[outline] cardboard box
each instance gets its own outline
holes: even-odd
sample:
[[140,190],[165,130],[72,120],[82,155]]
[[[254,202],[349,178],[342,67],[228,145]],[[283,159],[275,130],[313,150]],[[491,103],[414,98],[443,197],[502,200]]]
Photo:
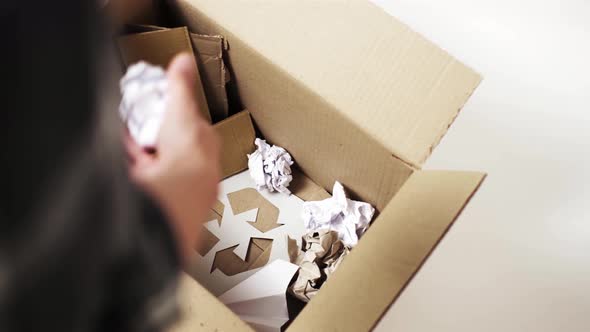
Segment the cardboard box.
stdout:
[[[434,249],[484,179],[484,174],[475,172],[423,171],[421,167],[481,80],[479,75],[368,1],[362,0],[282,0],[272,1],[250,0],[177,0],[170,2],[191,32],[210,35],[222,35],[228,41],[230,65],[238,94],[246,112],[239,113],[216,125],[224,140],[224,175],[235,174],[246,167],[246,153],[252,151],[253,121],[268,142],[285,147],[293,156],[301,172],[295,176],[294,193],[304,200],[322,198],[337,179],[345,185],[351,198],[369,202],[376,207],[379,213],[372,225],[334,275],[289,327],[287,331],[369,331],[399,295]],[[185,277],[181,290],[185,318],[174,331],[250,331],[249,327],[193,279]]]

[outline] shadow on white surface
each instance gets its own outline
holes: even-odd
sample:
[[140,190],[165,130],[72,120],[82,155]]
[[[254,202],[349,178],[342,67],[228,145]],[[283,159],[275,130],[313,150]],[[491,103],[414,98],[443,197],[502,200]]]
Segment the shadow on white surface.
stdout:
[[587,331],[590,325],[590,214],[585,203],[590,201],[590,1],[539,1],[427,0],[373,0],[386,10],[482,74],[485,79],[424,168],[481,170],[490,173],[482,188],[432,256],[377,327],[375,331]]

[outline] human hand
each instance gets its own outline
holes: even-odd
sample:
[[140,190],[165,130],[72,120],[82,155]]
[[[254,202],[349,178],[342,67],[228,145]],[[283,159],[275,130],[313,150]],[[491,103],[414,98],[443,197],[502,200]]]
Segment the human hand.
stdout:
[[180,54],[172,61],[167,72],[169,83],[168,109],[158,136],[155,153],[150,153],[141,148],[128,135],[126,139],[127,150],[131,159],[130,172],[132,178],[158,201],[169,219],[177,237],[180,251],[186,260],[193,251],[198,241],[202,223],[217,197],[219,180],[221,176],[220,167],[220,140],[213,127],[201,117],[194,94],[197,71],[194,58],[187,54]]

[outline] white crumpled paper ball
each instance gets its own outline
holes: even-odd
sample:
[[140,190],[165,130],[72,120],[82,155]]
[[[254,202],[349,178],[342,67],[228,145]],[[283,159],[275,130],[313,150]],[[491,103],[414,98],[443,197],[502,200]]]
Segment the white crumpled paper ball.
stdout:
[[309,201],[303,203],[302,214],[303,222],[308,232],[316,232],[322,230],[331,230],[337,232],[341,241],[349,248],[355,247],[359,239],[369,226],[375,212],[374,207],[367,203],[353,200],[347,198],[342,184],[336,181],[333,187],[333,196],[327,199],[320,201]]
[[251,176],[257,186],[258,190],[267,189],[271,192],[276,191],[283,193],[290,194],[290,192],[287,188],[292,180],[291,170],[290,166],[294,163],[290,154],[284,148],[276,146],[271,146],[264,140],[256,138],[255,143],[257,150],[248,156],[248,164]]
[[120,88],[122,96],[122,100],[119,107],[119,112],[129,131],[132,138],[142,147],[155,147],[159,131],[165,115],[167,107],[168,91],[168,82],[165,71],[160,67],[151,65],[145,62],[138,62],[128,68],[127,72],[120,82]]

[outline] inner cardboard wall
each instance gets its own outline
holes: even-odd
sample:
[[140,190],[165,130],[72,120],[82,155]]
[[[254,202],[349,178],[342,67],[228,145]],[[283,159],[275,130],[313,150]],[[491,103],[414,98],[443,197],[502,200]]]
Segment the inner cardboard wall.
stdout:
[[[188,30],[185,28],[170,29],[163,34],[157,31],[142,33],[143,34],[123,35],[117,39],[121,59],[126,67],[136,63],[141,60],[146,61],[151,64],[166,68],[172,60],[176,54],[183,52],[193,53],[194,52]],[[211,123],[211,115],[204,92],[201,77],[201,73],[197,73],[195,85],[195,94],[199,109],[206,120]]]
[[[248,161],[247,154],[253,153],[255,149],[254,140],[256,136],[253,123],[249,112],[245,110],[226,119],[215,124],[214,127],[221,138],[223,151],[221,163],[222,175],[224,179],[248,169]],[[297,168],[293,168],[293,179],[289,188],[294,195],[305,201],[320,200],[330,197],[329,193],[309,178]]]
[[378,210],[382,210],[413,172],[412,167],[395,157],[383,146],[360,129],[357,125],[340,114],[333,106],[237,38],[230,32],[219,26],[185,1],[174,1],[175,7],[173,11],[189,26],[189,30],[197,33],[223,35],[229,43],[229,66],[232,70],[242,105],[250,111],[256,125],[270,143],[282,146],[290,152],[301,171],[326,190],[331,191],[334,181],[338,180],[343,183],[351,197],[371,203]]

